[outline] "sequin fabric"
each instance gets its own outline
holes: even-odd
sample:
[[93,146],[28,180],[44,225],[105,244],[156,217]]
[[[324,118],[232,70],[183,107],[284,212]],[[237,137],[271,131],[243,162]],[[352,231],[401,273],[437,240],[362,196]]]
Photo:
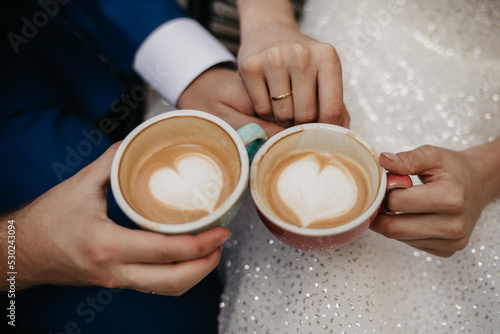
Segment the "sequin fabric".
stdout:
[[[227,242],[219,269],[225,274],[226,286],[220,305],[220,333],[500,333],[500,201],[493,202],[486,208],[478,222],[467,247],[450,258],[440,258],[415,249],[369,230],[353,243],[339,250],[322,253],[303,252],[283,244],[272,236],[259,220],[249,195],[230,227],[233,237]],[[364,0],[350,1],[328,0],[308,0],[304,6],[304,15],[299,25],[304,33],[335,46],[342,61],[345,102],[352,118],[351,128],[373,144],[378,151],[398,152],[429,144],[460,150],[490,141],[500,135],[500,1],[454,1]]]

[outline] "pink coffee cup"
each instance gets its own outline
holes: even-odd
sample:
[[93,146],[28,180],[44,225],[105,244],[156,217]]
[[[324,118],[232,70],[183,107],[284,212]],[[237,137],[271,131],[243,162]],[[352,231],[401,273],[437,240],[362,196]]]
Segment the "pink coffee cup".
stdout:
[[[395,188],[407,188],[412,186],[411,177],[388,173],[378,162],[378,154],[371,144],[349,129],[329,124],[316,123],[295,126],[287,129],[270,138],[260,149],[255,156],[251,166],[250,175],[250,191],[258,213],[265,226],[281,241],[293,247],[310,251],[324,251],[339,248],[355,240],[368,228],[378,214],[383,203],[387,192]],[[366,176],[369,190],[368,207],[359,215],[346,223],[336,227],[318,228],[300,227],[283,221],[270,207],[265,192],[266,179],[275,162],[286,153],[295,150],[324,150],[348,157]]]

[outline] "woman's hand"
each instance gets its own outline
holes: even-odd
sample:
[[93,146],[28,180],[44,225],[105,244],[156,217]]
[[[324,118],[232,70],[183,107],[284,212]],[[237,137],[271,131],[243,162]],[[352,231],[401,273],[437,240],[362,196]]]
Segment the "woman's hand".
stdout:
[[395,189],[388,194],[387,201],[389,209],[399,214],[382,214],[377,217],[370,228],[388,237],[402,241],[416,248],[440,256],[447,257],[466,247],[476,223],[486,205],[496,198],[500,197],[500,138],[496,141],[461,152],[453,151],[433,146],[423,146],[411,151],[396,154],[388,153],[381,153],[380,162],[388,171],[398,174],[418,175],[423,183],[407,189]]
[[282,127],[274,123],[258,118],[254,110],[251,102],[242,80],[238,73],[234,70],[225,67],[217,66],[209,69],[203,73],[190,84],[181,95],[178,101],[178,106],[183,109],[194,109],[208,112],[223,119],[233,127],[237,129],[249,123],[256,123],[263,127],[269,137],[284,129]]
[[[329,44],[320,42],[303,34],[298,30],[289,0],[282,0],[270,2],[266,0],[240,0],[238,4],[240,12],[241,28],[241,45],[238,56],[239,70],[255,111],[259,117],[285,127],[310,122],[324,122],[348,127],[350,118],[343,102],[343,94],[341,64],[335,48]],[[277,100],[270,97],[281,97]]]

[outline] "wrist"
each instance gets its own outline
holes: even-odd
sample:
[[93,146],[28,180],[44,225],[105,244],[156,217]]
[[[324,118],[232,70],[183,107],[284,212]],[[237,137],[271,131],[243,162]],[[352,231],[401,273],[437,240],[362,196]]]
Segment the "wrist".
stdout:
[[241,38],[243,39],[257,31],[266,31],[284,28],[298,30],[298,27],[295,18],[293,9],[289,0],[238,0],[238,8],[240,19],[240,26]]
[[218,83],[227,80],[225,76],[229,73],[235,73],[237,76],[237,71],[233,63],[227,62],[214,65],[203,72],[191,82],[181,94],[177,102],[177,107],[184,109],[189,109],[193,108],[193,103],[197,104],[202,98],[211,94],[210,88],[217,86]]
[[0,286],[0,291],[5,291],[6,284],[11,284],[3,277],[10,278],[14,277],[15,287],[17,291],[25,289],[36,285],[43,284],[44,271],[40,264],[40,258],[34,259],[40,251],[36,241],[40,236],[33,237],[29,230],[32,227],[25,223],[28,219],[25,212],[29,210],[29,203],[28,205],[1,217],[0,220],[0,247],[1,254],[6,254],[0,266],[2,282]]
[[485,198],[486,204],[499,198],[500,198],[500,138],[498,138],[491,142],[465,150],[464,153],[473,166],[473,173],[472,177],[476,179],[482,185]]

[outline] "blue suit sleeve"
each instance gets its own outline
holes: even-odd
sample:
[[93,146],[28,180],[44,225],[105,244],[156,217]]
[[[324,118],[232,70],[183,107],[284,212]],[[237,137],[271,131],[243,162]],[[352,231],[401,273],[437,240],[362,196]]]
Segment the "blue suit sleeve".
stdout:
[[172,19],[187,16],[174,0],[68,0],[64,1],[58,0],[61,11],[73,27],[87,39],[98,51],[102,52],[116,63],[126,72],[131,72],[135,52],[150,33],[162,24]]

